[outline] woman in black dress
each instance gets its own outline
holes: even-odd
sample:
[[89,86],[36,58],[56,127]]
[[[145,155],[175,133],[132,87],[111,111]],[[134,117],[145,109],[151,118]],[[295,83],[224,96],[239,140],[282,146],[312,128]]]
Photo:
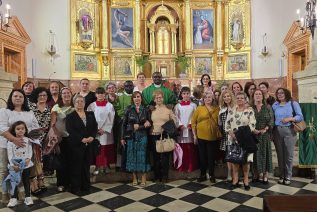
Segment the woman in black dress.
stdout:
[[71,192],[75,194],[81,192],[89,192],[90,188],[90,175],[89,171],[91,159],[91,146],[96,136],[98,128],[96,120],[93,112],[88,112],[84,110],[85,105],[85,101],[84,97],[80,95],[76,95],[73,100],[75,109],[75,111],[66,116],[66,128],[69,135],[69,140],[71,148],[69,149],[70,153],[70,176]]

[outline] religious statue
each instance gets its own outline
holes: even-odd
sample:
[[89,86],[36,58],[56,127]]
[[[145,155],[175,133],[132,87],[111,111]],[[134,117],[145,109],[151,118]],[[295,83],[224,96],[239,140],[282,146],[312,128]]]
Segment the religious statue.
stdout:
[[115,30],[113,34],[113,37],[117,39],[117,41],[118,41],[127,46],[133,48],[133,44],[131,40],[130,41],[130,37],[132,34],[132,27],[127,26],[126,23],[126,19],[130,18],[129,17],[128,14],[119,9],[115,9],[113,15],[115,23]]
[[81,16],[79,22],[79,28],[80,40],[83,41],[92,41],[93,39],[92,34],[93,26],[93,22],[89,14],[85,14]]

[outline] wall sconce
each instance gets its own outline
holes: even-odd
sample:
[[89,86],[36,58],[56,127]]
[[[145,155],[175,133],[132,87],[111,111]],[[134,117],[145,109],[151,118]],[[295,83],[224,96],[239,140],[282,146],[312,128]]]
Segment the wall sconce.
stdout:
[[51,57],[51,62],[53,62],[54,56],[55,54],[56,56],[57,49],[56,42],[57,44],[56,39],[56,34],[51,30],[49,30],[49,34],[47,48],[46,47],[47,52]]
[[266,42],[267,44],[267,35],[266,32],[263,36],[263,48],[261,50],[261,55],[265,57],[269,55],[269,51]]
[[[4,14],[3,15],[0,11],[0,20],[1,30],[6,31],[9,26],[10,28],[9,21],[12,17],[10,12],[11,10],[11,6],[8,4],[6,4],[6,13]],[[2,1],[0,0],[0,8],[2,4]]]

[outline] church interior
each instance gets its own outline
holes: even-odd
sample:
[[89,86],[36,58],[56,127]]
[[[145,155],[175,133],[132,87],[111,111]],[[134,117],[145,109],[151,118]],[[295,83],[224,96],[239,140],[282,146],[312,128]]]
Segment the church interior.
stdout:
[[[58,81],[62,87],[68,86],[73,93],[80,92],[80,79],[89,78],[91,91],[112,82],[120,87],[127,79],[136,82],[138,73],[144,73],[146,85],[151,85],[153,72],[160,72],[167,88],[177,84],[193,89],[200,84],[202,74],[208,74],[214,87],[219,88],[225,83],[230,85],[236,81],[243,85],[250,81],[257,84],[264,81],[269,83],[269,93],[275,97],[275,91],[281,87],[288,89],[291,93],[293,99],[301,104],[307,126],[305,133],[297,135],[299,140],[307,140],[307,147],[317,150],[316,124],[313,119],[317,120],[317,39],[314,33],[317,21],[315,11],[312,19],[311,10],[307,6],[306,1],[288,0],[128,0],[0,0],[0,108],[4,108],[12,88],[20,88],[27,81],[33,82],[36,87],[48,87],[51,81]],[[210,187],[210,182],[198,183],[192,179],[197,175],[188,173],[182,174],[172,170],[172,180],[163,186],[155,183],[148,183],[147,187],[132,186],[124,181],[130,181],[130,175],[123,173],[111,173],[105,176],[91,176],[92,186],[91,193],[87,195],[75,195],[68,192],[60,193],[49,186],[57,180],[53,177],[47,177],[48,191],[35,197],[33,207],[18,206],[12,210],[0,202],[0,211],[263,211],[279,211],[277,205],[314,205],[317,209],[316,201],[309,202],[305,196],[316,199],[317,189],[317,178],[310,179],[300,168],[304,168],[317,174],[317,159],[312,163],[300,163],[304,160],[299,154],[300,144],[295,147],[294,163],[295,175],[293,183],[289,186],[277,184],[278,177],[273,173],[268,184],[254,184],[249,192],[240,188],[228,189],[224,180],[217,179],[217,183]],[[273,153],[273,165],[277,167],[277,156]],[[217,167],[219,178],[223,175],[221,167]],[[316,5],[316,0],[307,0],[313,4]]]

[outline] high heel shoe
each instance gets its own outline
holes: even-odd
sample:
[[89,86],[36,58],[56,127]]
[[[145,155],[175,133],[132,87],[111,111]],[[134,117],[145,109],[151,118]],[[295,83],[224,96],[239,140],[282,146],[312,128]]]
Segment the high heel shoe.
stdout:
[[247,191],[249,191],[251,187],[250,187],[249,183],[247,186],[244,182],[244,189]]
[[236,184],[232,184],[230,185],[230,189],[233,190],[237,188],[240,188],[241,186],[238,181]]

